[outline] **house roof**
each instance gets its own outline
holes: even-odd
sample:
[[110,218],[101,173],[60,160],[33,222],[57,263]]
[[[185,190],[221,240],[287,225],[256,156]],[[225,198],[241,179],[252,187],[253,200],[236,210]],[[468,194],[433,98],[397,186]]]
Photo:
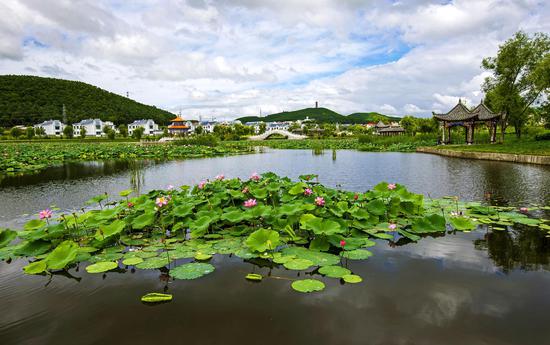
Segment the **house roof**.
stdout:
[[153,123],[155,122],[151,119],[143,119],[139,120],[135,120],[134,122],[130,123],[130,125],[144,125],[148,124],[149,121],[152,121]]
[[103,122],[99,119],[84,119],[77,123],[74,123],[74,125],[89,125]]
[[184,122],[186,121],[179,116],[177,116],[177,117],[171,120],[171,122]]
[[384,132],[403,132],[406,130],[401,127],[385,127],[387,128],[382,128],[378,131],[379,133]]
[[436,119],[444,121],[453,121],[476,120],[487,120],[500,117],[502,116],[502,113],[494,113],[482,102],[472,110],[469,109],[459,100],[458,104],[445,114],[439,114],[433,113],[433,115]]
[[57,124],[62,125],[62,122],[59,120],[47,120],[37,125],[42,126],[54,125]]
[[169,124],[168,129],[187,129],[190,128],[186,125],[170,125]]
[[379,121],[376,125],[377,128],[385,128],[389,126],[385,124],[381,121]]

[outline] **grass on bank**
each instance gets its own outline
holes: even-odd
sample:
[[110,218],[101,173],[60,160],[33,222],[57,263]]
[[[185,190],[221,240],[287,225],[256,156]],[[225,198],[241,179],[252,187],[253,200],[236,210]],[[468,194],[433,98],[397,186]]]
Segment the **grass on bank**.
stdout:
[[444,149],[467,152],[486,152],[505,153],[514,154],[537,155],[542,155],[546,156],[550,155],[550,140],[537,141],[533,139],[522,139],[522,140],[507,138],[504,143],[463,145],[454,145],[438,146],[437,149]]

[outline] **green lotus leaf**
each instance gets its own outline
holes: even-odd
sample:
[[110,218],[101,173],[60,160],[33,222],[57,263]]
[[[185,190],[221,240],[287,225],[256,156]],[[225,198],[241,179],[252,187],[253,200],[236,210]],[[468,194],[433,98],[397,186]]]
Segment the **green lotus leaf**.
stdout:
[[267,250],[273,250],[278,246],[279,242],[279,233],[275,231],[271,230],[263,229],[259,229],[250,234],[246,241],[247,246],[254,251],[259,252],[264,252]]
[[222,214],[221,219],[224,220],[228,221],[232,223],[238,223],[242,221],[246,218],[246,213],[245,213],[240,210],[236,210]]
[[418,233],[425,233],[434,232],[445,231],[446,222],[444,217],[440,215],[436,214],[432,214],[425,217],[415,219],[412,225],[412,231]]
[[369,213],[380,216],[385,214],[386,212],[386,206],[383,201],[378,199],[375,199],[367,203],[366,207]]
[[34,219],[32,220],[31,220],[24,225],[24,229],[28,231],[36,230],[44,228],[47,224],[44,220]]
[[352,274],[350,274],[342,276],[342,279],[347,283],[351,283],[353,284],[362,282],[362,278],[360,276]]
[[340,262],[340,258],[337,256],[332,254],[310,250],[306,248],[300,247],[287,247],[282,250],[282,254],[290,256],[293,255],[297,258],[302,259],[306,259],[312,261],[315,266],[325,266],[334,265]]
[[193,210],[194,206],[195,205],[189,204],[183,204],[185,205],[180,205],[176,207],[172,210],[173,215],[181,218],[185,217],[191,214]]
[[173,297],[171,294],[157,293],[147,293],[147,294],[141,297],[141,301],[147,303],[154,303],[167,302],[172,301]]
[[98,230],[95,236],[96,240],[102,240],[111,236],[119,234],[125,228],[126,224],[123,220],[116,220],[114,221],[108,225],[101,225]]
[[254,186],[249,188],[249,191],[255,198],[260,199],[264,199],[266,198],[268,193],[266,189],[264,188]]
[[189,264],[184,264],[174,268],[170,270],[169,275],[176,279],[195,279],[201,277],[214,271],[215,267],[210,264],[206,263],[187,263]]
[[135,268],[144,269],[157,269],[165,266],[169,264],[170,262],[164,253],[162,256],[147,259],[140,263],[135,265],[137,267]]
[[118,260],[124,256],[124,254],[120,253],[101,253],[103,254],[98,254],[93,256],[88,260],[93,263],[104,261],[114,261]]
[[285,268],[293,270],[305,270],[314,265],[312,264],[315,264],[311,261],[306,259],[293,259],[288,261],[283,264]]
[[151,258],[154,257],[155,257],[159,254],[155,251],[151,252],[145,251],[136,251],[134,252],[133,252],[135,256],[145,259]]
[[283,264],[293,259],[295,259],[295,256],[293,255],[283,255],[280,253],[274,253],[273,256],[273,262],[280,264]]
[[311,250],[323,251],[327,251],[330,247],[330,244],[326,237],[322,236],[314,238],[310,243],[309,248]]
[[310,219],[306,223],[306,228],[313,231],[317,235],[330,235],[344,232],[339,223],[335,221],[327,219],[317,218],[318,217]]
[[319,269],[319,273],[320,273],[331,278],[342,278],[343,276],[351,274],[351,271],[343,267],[339,266],[324,266],[320,268]]
[[209,254],[200,252],[197,252],[194,257],[197,260],[202,261],[207,260],[213,257],[211,256],[213,255]]
[[145,213],[135,218],[132,222],[132,228],[138,230],[144,229],[146,227],[154,223],[155,217],[155,213],[153,212],[145,212]]
[[255,258],[259,256],[258,254],[251,251],[247,248],[242,248],[234,253],[236,256],[242,259],[250,259]]
[[124,265],[131,266],[136,265],[144,261],[142,258],[138,257],[131,257],[123,260],[122,262]]
[[49,253],[45,260],[47,264],[48,269],[57,270],[64,268],[75,259],[78,253],[79,246],[74,241],[67,240],[58,245],[53,251]]
[[308,293],[317,291],[321,291],[325,288],[325,284],[322,282],[318,280],[314,279],[305,279],[301,280],[297,280],[292,283],[291,286],[296,291],[304,293]]
[[262,275],[258,274],[250,273],[245,276],[245,278],[248,280],[257,281],[261,281],[263,279]]
[[20,256],[32,256],[36,257],[37,256],[45,253],[50,250],[51,246],[51,242],[40,240],[33,241],[25,241],[18,244],[14,249],[14,254]]
[[26,274],[39,274],[45,271],[47,267],[47,264],[45,260],[40,260],[31,263],[24,267],[23,268],[23,269]]
[[210,216],[206,215],[202,216],[190,224],[191,234],[193,238],[198,238],[204,235],[213,220]]
[[368,258],[372,256],[373,255],[370,251],[362,249],[355,249],[357,250],[346,251],[342,252],[342,256],[349,259],[354,260],[363,260]]
[[4,229],[0,230],[0,248],[2,248],[6,246],[14,240],[17,236],[17,233],[18,232],[7,229]]
[[120,191],[119,194],[121,197],[126,197],[132,193],[133,191],[132,189],[128,189],[126,190]]
[[289,189],[288,193],[292,195],[296,195],[303,194],[305,189],[306,187],[307,189],[307,184],[303,182],[299,182],[295,184]]
[[118,266],[117,262],[108,261],[104,261],[102,262],[98,262],[94,264],[90,265],[86,267],[86,271],[89,273],[102,273],[117,268]]
[[475,229],[477,226],[471,219],[463,217],[450,217],[449,222],[455,229],[460,231],[471,230]]

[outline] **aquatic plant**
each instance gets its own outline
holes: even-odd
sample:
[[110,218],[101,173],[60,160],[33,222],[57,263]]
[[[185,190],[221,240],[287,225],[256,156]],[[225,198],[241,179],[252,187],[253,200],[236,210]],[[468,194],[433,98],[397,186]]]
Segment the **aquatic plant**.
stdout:
[[[83,264],[89,274],[121,270],[127,265],[142,270],[162,269],[174,280],[196,279],[214,272],[216,268],[208,261],[215,255],[234,255],[245,260],[264,260],[292,271],[308,270],[311,275],[318,275],[319,279],[296,279],[288,277],[294,290],[301,292],[322,291],[326,286],[320,279],[337,279],[350,284],[360,283],[363,279],[346,267],[347,260],[366,260],[374,254],[367,249],[380,241],[417,241],[430,234],[459,231],[471,231],[481,226],[493,231],[501,231],[516,223],[536,227],[550,234],[549,220],[534,218],[537,208],[530,207],[527,214],[512,207],[496,207],[474,202],[463,203],[454,198],[432,199],[410,192],[402,185],[382,182],[364,193],[350,192],[328,188],[317,182],[317,175],[303,175],[298,182],[265,172],[260,177],[243,181],[239,179],[217,179],[194,186],[182,186],[177,189],[151,191],[145,195],[133,196],[129,190],[120,193],[121,201],[108,201],[114,198],[103,195],[92,198],[88,204],[96,207],[71,216],[57,213],[50,218],[38,216],[24,225],[23,229],[17,232],[6,229],[0,231],[0,258],[4,260],[26,257],[31,260],[24,270],[28,274],[49,274]],[[251,272],[244,278],[258,282],[267,277]]]

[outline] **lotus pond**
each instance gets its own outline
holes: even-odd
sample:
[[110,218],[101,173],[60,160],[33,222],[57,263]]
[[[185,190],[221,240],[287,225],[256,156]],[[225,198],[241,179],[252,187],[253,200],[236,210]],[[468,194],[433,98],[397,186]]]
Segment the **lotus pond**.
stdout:
[[[521,334],[529,329],[531,344],[545,343],[546,308],[550,305],[548,267],[550,255],[547,188],[550,175],[546,168],[476,161],[472,162],[419,154],[378,154],[344,151],[314,155],[309,151],[269,151],[264,154],[161,163],[147,162],[138,169],[123,162],[84,173],[86,164],[63,167],[64,174],[46,170],[42,176],[12,177],[2,181],[0,206],[10,217],[0,221],[18,232],[5,229],[0,236],[0,280],[7,313],[0,317],[0,338],[10,343],[70,343],[78,338],[81,343],[145,343],[159,338],[169,340],[183,329],[192,343],[244,343],[264,337],[263,343],[290,342],[317,343],[364,343],[368,334],[374,344],[399,343],[524,343]],[[8,201],[40,190],[45,194],[27,206]],[[467,188],[446,183],[446,176],[463,183],[472,174],[479,178]],[[61,200],[60,185],[73,193],[68,205]],[[498,188],[495,172],[504,169],[509,173]],[[511,192],[502,189],[527,178],[528,183]],[[118,329],[139,325],[133,334],[122,336]],[[94,320],[94,330],[76,331],[89,320]],[[250,175],[262,163],[262,173]],[[517,318],[529,319],[529,324],[517,323]],[[429,175],[419,178],[417,173],[425,171]],[[400,161],[398,169],[391,161]],[[406,173],[416,166],[419,171]],[[34,212],[20,213],[33,207]]]

